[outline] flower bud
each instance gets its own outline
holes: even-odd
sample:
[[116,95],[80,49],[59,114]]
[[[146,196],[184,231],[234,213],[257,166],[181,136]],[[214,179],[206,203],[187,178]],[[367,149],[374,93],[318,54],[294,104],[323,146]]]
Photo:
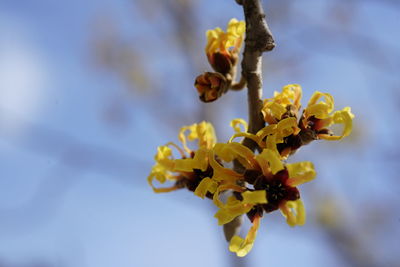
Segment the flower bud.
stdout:
[[228,24],[226,32],[220,28],[216,28],[212,30],[208,30],[206,34],[207,38],[207,43],[205,48],[205,52],[207,56],[209,62],[215,71],[225,75],[231,72],[235,66],[237,62],[238,54],[240,50],[243,40],[245,29],[245,21],[239,21],[235,19],[231,19]]
[[205,72],[204,74],[198,76],[195,80],[195,86],[199,94],[200,100],[204,102],[210,102],[214,101],[227,91],[228,84],[225,77],[222,74],[218,73],[209,72]]
[[235,66],[237,62],[238,57],[237,53],[230,53],[214,52],[216,53],[208,54],[207,57],[209,62],[213,69],[218,72],[224,74],[230,73],[232,70],[233,66]]

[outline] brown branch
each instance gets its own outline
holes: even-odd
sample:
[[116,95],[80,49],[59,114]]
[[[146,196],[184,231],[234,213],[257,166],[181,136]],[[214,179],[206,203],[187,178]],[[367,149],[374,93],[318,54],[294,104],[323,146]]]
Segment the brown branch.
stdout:
[[[262,53],[266,51],[271,51],[275,46],[274,39],[266,21],[265,16],[260,0],[243,0],[241,4],[243,6],[246,24],[246,36],[242,64],[242,76],[247,80],[248,94],[248,101],[249,123],[248,132],[255,133],[264,127],[265,123],[261,113],[262,103]],[[243,144],[253,150],[256,148],[256,144],[251,140],[245,138]]]
[[[248,95],[248,101],[249,123],[248,132],[255,134],[266,125],[261,112],[262,104],[261,96],[262,98],[262,52],[271,51],[275,46],[274,39],[266,21],[265,16],[260,0],[236,0],[237,3],[243,6],[246,24],[246,36],[242,62],[242,77],[247,81]],[[229,240],[241,229],[238,225],[239,218],[237,218],[230,223],[224,225],[224,231],[226,239]],[[254,151],[257,147],[257,144],[253,141],[249,139],[245,139],[242,144]],[[240,169],[237,163],[235,165],[235,169]]]

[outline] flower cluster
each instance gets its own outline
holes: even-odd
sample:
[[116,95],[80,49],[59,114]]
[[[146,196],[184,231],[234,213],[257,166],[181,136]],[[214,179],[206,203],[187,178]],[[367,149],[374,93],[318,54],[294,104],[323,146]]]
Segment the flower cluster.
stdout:
[[[204,122],[181,128],[179,139],[182,144],[182,148],[173,143],[158,147],[155,159],[156,163],[147,179],[155,192],[167,192],[183,188],[187,188],[197,196],[202,198],[209,197],[218,208],[215,217],[220,225],[227,224],[240,215],[246,214],[252,224],[246,237],[235,236],[230,240],[229,249],[240,257],[244,256],[252,249],[260,223],[260,219],[264,214],[279,210],[286,219],[287,224],[291,226],[304,225],[306,218],[305,209],[300,197],[298,186],[314,179],[316,175],[313,164],[309,162],[286,163],[286,158],[297,151],[299,147],[317,139],[338,140],[346,136],[351,132],[353,115],[349,107],[333,112],[334,106],[333,97],[326,93],[315,92],[309,101],[307,107],[300,113],[302,91],[300,85],[286,85],[281,92],[275,92],[274,97],[264,101],[262,112],[267,125],[255,134],[247,133],[247,123],[241,119],[235,119],[230,123],[235,132],[228,143],[217,143],[213,127],[210,123]],[[233,141],[240,136],[254,140],[259,145],[260,153],[255,153],[240,143]],[[329,127],[334,124],[343,124],[343,131],[339,134],[334,134]],[[158,188],[153,185],[154,179],[161,183],[168,181],[173,182],[170,187]],[[193,150],[188,147],[187,141],[198,141],[197,149]],[[228,191],[233,192],[225,201],[221,200],[222,194]],[[174,158],[171,148],[175,148],[180,155],[180,158]],[[232,168],[239,164],[241,168]]]
[[[214,216],[220,225],[226,225],[239,216],[246,215],[252,224],[245,238],[235,235],[230,239],[229,250],[242,258],[252,249],[261,220],[264,214],[279,210],[289,226],[304,225],[306,218],[305,208],[300,196],[299,186],[314,179],[316,175],[313,164],[309,162],[286,163],[287,158],[298,150],[302,146],[319,139],[338,140],[351,133],[353,116],[349,107],[334,112],[334,100],[330,94],[317,91],[313,94],[305,108],[301,110],[302,89],[298,84],[284,86],[281,92],[275,92],[273,97],[264,100],[261,111],[266,126],[255,133],[248,133],[246,120],[236,119],[231,122],[234,133],[227,143],[217,143],[213,127],[210,123],[204,122],[183,127],[178,136],[182,146],[171,143],[158,147],[154,165],[148,177],[148,182],[155,192],[160,193],[185,188],[193,192],[197,197],[211,199],[218,209]],[[238,84],[233,84],[235,77],[239,51],[241,47],[245,30],[245,22],[232,19],[228,24],[226,32],[219,28],[207,31],[207,43],[205,50],[208,61],[215,72],[206,72],[195,79],[195,86],[202,102],[212,102],[230,89],[237,90],[242,89],[247,80],[242,77]],[[257,144],[258,152],[254,152],[239,142],[236,138],[246,138],[252,140]],[[341,133],[335,133],[332,128],[333,124],[343,124]],[[159,188],[154,185],[155,180],[162,184],[167,182],[171,185]],[[189,147],[186,141],[197,142],[195,149]],[[224,192],[229,192],[228,197],[224,196]]]
[[207,43],[205,51],[208,61],[215,72],[206,72],[195,79],[195,86],[199,94],[200,100],[204,102],[211,102],[217,99],[231,87],[232,82],[235,77],[238,56],[243,40],[245,29],[245,23],[236,19],[231,19],[228,24],[226,32],[218,27],[213,30],[206,31]]
[[[334,99],[330,94],[317,91],[313,94],[300,116],[302,90],[299,84],[291,84],[283,87],[282,92],[275,92],[273,98],[264,100],[262,111],[267,126],[255,134],[251,134],[237,130],[237,133],[231,138],[242,137],[246,137],[251,139],[257,143],[261,148],[268,148],[278,152],[284,158],[292,154],[300,147],[318,139],[333,140],[339,140],[349,135],[352,128],[352,120],[354,116],[351,112],[350,107],[346,107],[341,110],[333,112],[334,108]],[[329,127],[334,124],[343,124],[343,129],[341,134],[334,134]]]

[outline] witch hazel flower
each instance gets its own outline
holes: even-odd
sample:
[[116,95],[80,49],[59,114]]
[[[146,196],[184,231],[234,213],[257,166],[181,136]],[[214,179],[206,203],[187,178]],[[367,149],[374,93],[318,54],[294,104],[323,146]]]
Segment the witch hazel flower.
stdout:
[[[232,138],[241,137],[245,137],[253,140],[261,147],[276,150],[285,158],[290,155],[296,152],[298,148],[311,142],[320,139],[333,141],[342,139],[350,134],[352,130],[352,123],[354,116],[350,107],[346,107],[338,111],[334,111],[334,99],[330,94],[317,91],[313,94],[304,110],[300,115],[302,91],[300,85],[295,84],[291,84],[283,87],[282,92],[275,92],[273,98],[265,99],[263,105],[262,112],[265,121],[267,125],[255,134],[243,132],[239,129]],[[335,124],[342,124],[343,128],[341,133],[334,133],[330,127]]]

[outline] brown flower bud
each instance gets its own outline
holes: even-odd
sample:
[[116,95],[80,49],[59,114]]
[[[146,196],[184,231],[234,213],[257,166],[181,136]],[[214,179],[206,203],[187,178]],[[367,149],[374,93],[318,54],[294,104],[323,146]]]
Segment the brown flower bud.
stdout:
[[195,86],[199,94],[200,100],[204,102],[210,102],[214,101],[227,91],[228,85],[226,78],[222,74],[218,73],[210,72],[206,72],[203,74],[198,76],[195,80]]
[[224,52],[226,53],[218,52],[214,52],[216,53],[208,54],[207,57],[209,62],[212,67],[215,71],[225,75],[231,72],[233,67],[235,67],[235,66],[237,62],[238,56],[236,52]]

